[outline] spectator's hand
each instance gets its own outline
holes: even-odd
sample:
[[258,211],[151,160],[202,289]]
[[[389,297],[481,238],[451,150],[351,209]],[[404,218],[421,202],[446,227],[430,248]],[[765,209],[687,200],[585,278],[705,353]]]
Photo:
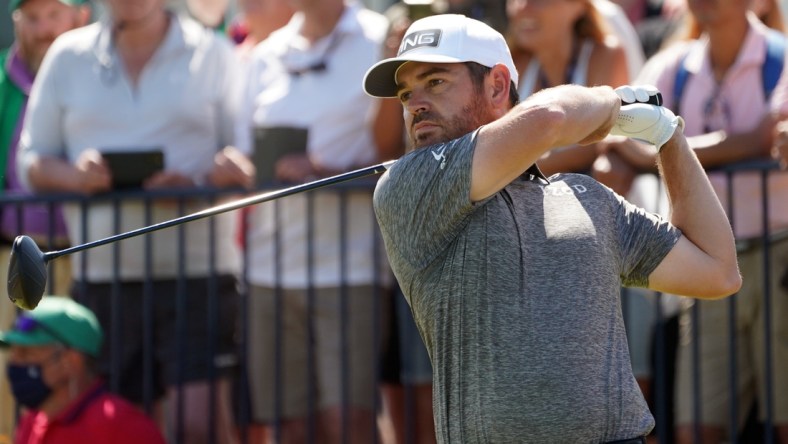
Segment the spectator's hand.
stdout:
[[147,190],[173,188],[187,188],[195,186],[195,182],[189,177],[174,171],[165,171],[167,170],[157,172],[152,175],[143,182],[143,188]]
[[289,182],[299,183],[311,181],[321,177],[320,171],[313,163],[306,154],[290,154],[283,157],[277,161],[275,168],[275,175],[278,180]]
[[769,112],[764,115],[758,126],[753,129],[751,133],[751,138],[752,144],[760,149],[756,156],[762,157],[766,157],[770,156],[772,149],[776,142],[778,135],[778,125],[784,117],[781,118],[778,114]]
[[98,150],[94,149],[87,149],[76,160],[75,167],[78,173],[77,184],[79,191],[88,194],[94,194],[111,190],[112,184],[112,176],[107,164]]
[[214,156],[214,166],[207,177],[208,183],[217,187],[226,187],[239,186],[250,189],[254,186],[256,173],[256,168],[249,158],[235,147],[228,146],[219,152]]
[[625,105],[621,106],[618,117],[610,132],[611,135],[619,135],[641,140],[655,145],[658,149],[668,141],[678,127],[683,128],[684,124],[682,119],[665,107],[646,104],[646,102],[653,101],[659,93],[657,89],[652,86],[623,86],[615,90]]
[[780,161],[780,164],[783,169],[788,169],[788,120],[781,120],[776,124],[774,132],[774,139],[772,147],[772,157]]

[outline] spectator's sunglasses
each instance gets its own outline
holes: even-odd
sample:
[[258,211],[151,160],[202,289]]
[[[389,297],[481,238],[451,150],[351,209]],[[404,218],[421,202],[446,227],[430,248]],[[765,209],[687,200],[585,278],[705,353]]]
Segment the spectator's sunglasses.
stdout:
[[24,333],[34,332],[37,328],[42,330],[61,344],[67,348],[69,348],[69,342],[64,339],[63,336],[58,333],[51,328],[40,322],[36,319],[30,316],[20,315],[13,324],[13,330]]

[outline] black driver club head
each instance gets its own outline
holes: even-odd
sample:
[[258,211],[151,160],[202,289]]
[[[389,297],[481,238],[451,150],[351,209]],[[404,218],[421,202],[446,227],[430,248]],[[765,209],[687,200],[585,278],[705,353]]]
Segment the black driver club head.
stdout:
[[47,276],[46,258],[33,239],[27,236],[21,235],[16,237],[13,243],[10,255],[7,289],[9,298],[14,304],[23,309],[28,310],[34,309],[41,300],[46,288]]

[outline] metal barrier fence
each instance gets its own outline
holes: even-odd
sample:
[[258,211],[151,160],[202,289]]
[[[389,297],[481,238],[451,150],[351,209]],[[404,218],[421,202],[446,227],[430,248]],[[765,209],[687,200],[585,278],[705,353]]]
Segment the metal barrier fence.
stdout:
[[[90,197],[61,194],[27,197],[1,196],[0,204],[5,212],[16,212],[19,225],[23,225],[23,208],[33,204],[47,206],[50,215],[48,235],[37,241],[44,252],[57,247],[53,212],[58,204],[69,204],[85,221],[91,206],[104,205],[112,209],[103,231],[120,232],[122,224],[121,204],[136,200],[143,208],[145,226],[154,223],[152,209],[155,202],[166,201],[177,216],[186,214],[190,204],[213,205],[221,199],[238,195],[239,190],[198,189],[161,192],[120,192]],[[659,443],[673,443],[673,380],[675,376],[672,362],[676,352],[670,335],[676,335],[678,326],[667,326],[671,319],[664,314],[663,295],[656,295],[649,303],[654,315],[652,352],[654,360],[652,409],[657,419],[656,438]],[[744,434],[739,419],[750,406],[739,405],[737,393],[740,374],[736,365],[742,352],[736,342],[736,329],[731,320],[727,345],[732,354],[728,364],[731,399],[726,426],[731,442],[748,442],[752,435],[767,443],[776,442],[774,428],[774,379],[787,377],[773,372],[772,322],[788,322],[766,316],[763,327],[765,334],[763,376],[766,386],[765,411],[760,412],[765,419],[756,434]],[[244,235],[236,239],[243,252],[241,266],[238,272],[240,295],[240,313],[236,348],[237,366],[232,374],[234,415],[239,432],[237,438],[239,442],[250,442],[246,427],[250,424],[249,376],[245,371],[248,361],[249,321],[246,316],[249,301],[248,268],[249,258]],[[138,402],[148,412],[155,414],[154,345],[153,293],[150,283],[156,273],[152,268],[154,247],[151,235],[146,235],[143,260],[145,271],[140,298],[144,315],[141,330],[144,353],[141,357],[141,391]],[[187,261],[184,226],[167,229],[167,234],[175,238],[179,260],[175,277],[176,343],[173,358],[181,371],[189,340],[181,313],[188,309],[189,301],[184,282]],[[123,272],[120,263],[122,243],[99,247],[112,250],[112,277],[109,281],[112,325],[105,325],[105,333],[111,350],[122,350],[120,327],[125,313],[120,303],[120,288]],[[742,171],[756,172],[761,179],[762,205],[764,217],[762,238],[763,282],[775,279],[770,273],[770,244],[774,234],[766,221],[769,214],[769,188],[767,179],[777,168],[771,163],[741,165],[723,170],[729,177]],[[349,193],[371,194],[373,181],[359,181],[319,192],[337,197],[339,220],[334,222],[341,228],[337,241],[341,246],[345,242],[349,218],[367,218],[375,223],[370,205],[367,214],[348,214],[347,200]],[[218,315],[220,304],[216,281],[220,274],[215,260],[211,260],[208,271],[208,302],[204,320],[210,340],[204,346],[211,356],[218,346],[215,338],[221,322]],[[694,440],[699,443],[701,431],[698,419],[702,415],[700,363],[701,355],[696,327],[693,331],[692,378]],[[373,332],[369,332],[377,355],[383,355],[385,338],[390,332],[387,318],[374,314],[389,311],[389,295],[380,291],[375,293]],[[173,442],[186,442],[182,412],[188,401],[178,389],[174,404],[166,407],[173,410],[175,419],[168,433]],[[211,384],[207,398],[207,442],[221,442],[216,423],[217,384]],[[316,219],[313,198],[307,197],[305,202],[308,219],[306,256],[311,258],[321,246],[311,243],[316,225],[329,222]],[[348,435],[349,395],[345,386],[351,376],[344,365],[340,378],[343,431]],[[73,290],[78,293],[86,280],[78,278],[89,273],[87,255],[73,257],[76,284]],[[307,436],[312,443],[316,435],[314,386],[309,385]],[[115,352],[107,381],[113,390],[119,389],[119,363]],[[207,243],[212,258],[216,255],[217,225],[211,221]],[[307,340],[309,374],[314,377],[315,355],[311,337]],[[772,312],[770,285],[764,285],[763,309],[767,314]],[[628,326],[640,320],[630,318],[628,307],[631,302],[625,289],[622,304]],[[731,319],[736,319],[737,295],[719,303],[727,304]],[[281,400],[277,399],[277,420],[273,421],[274,435],[279,435],[281,423]],[[349,272],[343,245],[338,259],[343,276]],[[308,314],[314,313],[314,287],[307,288]],[[699,305],[695,304],[688,312],[693,325],[699,322]],[[347,332],[341,332],[343,360],[349,352]],[[80,242],[91,239],[88,224],[81,224]],[[339,309],[342,320],[348,317],[348,307],[342,295]],[[210,362],[209,380],[216,381],[219,377],[219,369]],[[382,363],[374,364],[374,380],[381,383]],[[373,258],[382,253],[382,244],[375,234]],[[275,386],[282,386],[282,369],[277,367]],[[289,247],[277,236],[275,252]],[[278,362],[284,352],[278,343],[273,359]],[[175,386],[180,390],[185,383],[179,370]],[[729,208],[734,208],[733,189],[729,189]],[[379,407],[381,400],[376,393],[371,403]],[[241,225],[245,214],[240,210],[236,219]],[[372,287],[384,288],[383,281],[376,281]],[[278,224],[286,223],[280,216],[272,219]],[[277,291],[277,307],[281,307],[281,293]],[[377,442],[380,437],[374,433],[369,442]],[[277,202],[265,204],[276,210]],[[276,329],[283,327],[278,317]],[[310,329],[309,334],[313,337],[317,332]],[[339,292],[345,294],[345,284]]]
[[[783,186],[786,173],[780,172],[777,163],[770,161],[752,161],[729,166],[712,171],[713,183],[730,218],[732,227],[737,234],[737,249],[745,285],[739,293],[721,301],[701,301],[654,293],[648,300],[648,316],[633,311],[643,308],[643,303],[631,299],[644,296],[636,290],[622,289],[622,306],[630,335],[637,334],[638,322],[651,317],[651,394],[650,405],[657,421],[654,434],[658,443],[679,442],[674,426],[685,426],[684,442],[704,442],[710,411],[724,411],[717,431],[723,442],[762,443],[780,442],[778,426],[785,428],[788,424],[775,424],[775,406],[778,400],[785,406],[786,373],[774,360],[775,351],[786,355],[788,337],[774,335],[786,330],[785,304],[788,264],[782,251],[787,237],[785,207],[778,192],[788,190]],[[722,349],[712,349],[708,336],[714,320],[719,320],[719,312],[725,315],[721,325]],[[741,343],[743,330],[764,340],[761,344]],[[710,396],[730,399],[721,407],[709,401]],[[716,374],[710,373],[708,359],[717,359]],[[678,411],[680,403],[685,412],[682,424],[678,424]],[[752,377],[761,383],[761,393],[753,384]],[[630,347],[639,340],[630,336]],[[719,389],[719,379],[724,380],[725,388]],[[664,198],[664,191],[660,188],[656,193]],[[718,352],[723,359],[709,357]],[[776,298],[784,301],[774,308]],[[709,318],[709,313],[718,313],[716,318]],[[781,291],[776,282],[783,279]],[[777,393],[778,379],[782,392]],[[720,186],[725,182],[734,186]],[[759,264],[752,268],[753,260]],[[762,347],[762,352],[752,349]]]

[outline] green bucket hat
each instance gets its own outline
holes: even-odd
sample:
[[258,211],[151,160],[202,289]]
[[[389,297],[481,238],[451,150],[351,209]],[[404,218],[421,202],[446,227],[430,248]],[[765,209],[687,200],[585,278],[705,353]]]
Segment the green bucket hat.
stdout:
[[[9,12],[12,12],[19,8],[26,0],[10,0],[9,5]],[[58,0],[62,3],[71,6],[75,6],[80,5],[86,3],[87,0]]]
[[95,315],[89,309],[67,297],[53,296],[44,297],[35,310],[21,312],[11,329],[0,333],[0,347],[8,347],[12,345],[33,346],[55,344],[59,343],[95,357],[99,355],[103,339],[102,329]]

